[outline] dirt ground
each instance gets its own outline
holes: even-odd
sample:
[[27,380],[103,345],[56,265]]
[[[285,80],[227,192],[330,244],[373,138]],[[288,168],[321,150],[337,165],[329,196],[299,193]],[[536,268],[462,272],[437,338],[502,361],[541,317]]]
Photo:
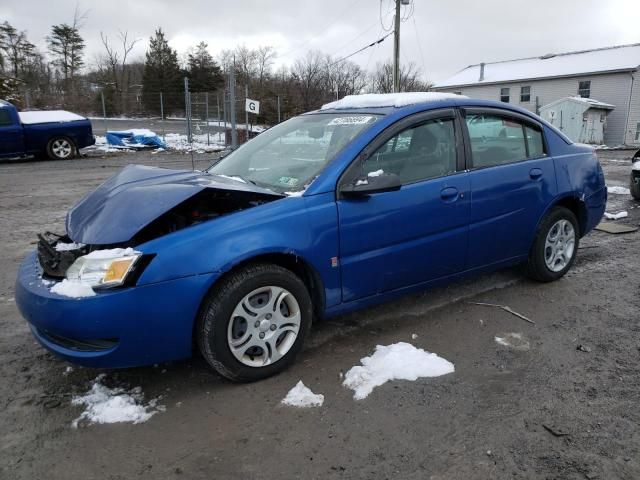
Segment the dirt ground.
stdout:
[[[310,478],[327,479],[472,479],[501,478],[552,479],[640,479],[640,380],[638,365],[640,354],[640,232],[617,236],[595,231],[583,239],[574,270],[555,284],[538,284],[525,279],[515,268],[412,296],[380,307],[318,323],[295,367],[274,378],[248,385],[229,384],[209,371],[201,360],[107,372],[108,383],[128,387],[141,386],[146,398],[160,397],[166,411],[141,424],[92,425],[72,430],[71,423],[83,410],[70,404],[71,395],[85,393],[100,371],[77,368],[65,375],[66,364],[36,344],[15,306],[13,285],[19,262],[34,245],[37,233],[48,229],[62,232],[65,213],[83,194],[128,163],[190,168],[190,156],[165,153],[123,153],[105,157],[94,152],[82,160],[51,162],[0,163],[0,479],[238,479]],[[352,392],[341,385],[340,374],[383,345],[405,340],[454,362],[455,373],[437,378],[390,382],[374,390],[368,398],[355,402]],[[322,408],[296,409],[280,405],[280,401],[299,379],[326,398]],[[628,151],[600,152],[608,184],[627,186],[630,164]],[[618,222],[638,226],[640,210],[628,195],[611,195],[608,211],[629,210],[629,217]],[[530,346],[519,351],[496,344],[494,336],[510,332],[521,333]],[[533,325],[497,308],[473,305],[469,301],[504,304],[536,321]],[[204,167],[212,157],[197,155],[197,166]]]

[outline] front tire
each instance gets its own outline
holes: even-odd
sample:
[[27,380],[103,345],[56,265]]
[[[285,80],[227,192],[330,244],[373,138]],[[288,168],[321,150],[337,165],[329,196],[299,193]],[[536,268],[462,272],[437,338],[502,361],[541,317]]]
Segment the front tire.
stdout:
[[541,282],[548,282],[556,280],[564,276],[574,263],[579,244],[579,226],[575,215],[569,209],[562,207],[555,207],[543,220],[540,225],[530,252],[526,270],[529,277]]
[[55,137],[48,142],[47,147],[47,155],[50,159],[55,160],[64,160],[73,158],[75,156],[76,148],[72,140],[66,137]]
[[212,290],[205,300],[198,319],[195,333],[200,352],[209,365],[221,375],[233,381],[248,382],[263,379],[278,373],[290,366],[301,349],[312,320],[312,302],[308,291],[301,279],[289,270],[273,264],[256,264],[247,266],[231,274]]

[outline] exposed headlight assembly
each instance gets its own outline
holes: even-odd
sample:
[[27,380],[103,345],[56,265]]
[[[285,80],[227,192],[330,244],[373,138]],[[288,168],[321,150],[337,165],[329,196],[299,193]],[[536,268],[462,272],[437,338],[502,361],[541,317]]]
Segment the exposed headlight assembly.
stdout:
[[122,285],[142,254],[130,248],[124,249],[119,248],[108,250],[97,250],[76,259],[74,263],[69,267],[66,273],[66,278],[71,281],[76,281],[95,288],[104,287],[112,287]]

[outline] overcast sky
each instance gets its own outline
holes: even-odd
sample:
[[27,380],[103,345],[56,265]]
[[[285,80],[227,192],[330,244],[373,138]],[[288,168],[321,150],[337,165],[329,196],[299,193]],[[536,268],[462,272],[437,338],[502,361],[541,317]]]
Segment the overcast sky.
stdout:
[[[242,43],[250,47],[271,44],[278,52],[278,63],[290,64],[309,49],[317,49],[339,58],[347,55],[384,35],[380,19],[381,8],[384,26],[388,28],[392,21],[391,0],[355,0],[236,0],[232,1],[210,0],[79,0],[80,9],[89,11],[81,31],[87,42],[87,64],[101,51],[100,30],[113,38],[120,29],[142,40],[135,51],[138,58],[142,57],[155,28],[163,27],[172,46],[181,52],[202,40],[207,41],[212,55]],[[416,62],[428,80],[441,81],[470,64],[621,44],[640,42],[640,0],[415,0],[414,14],[401,26],[401,60]],[[17,28],[28,32],[28,39],[45,50],[45,38],[52,24],[72,21],[77,0],[2,0],[0,4],[0,21],[7,20]],[[391,57],[393,45],[392,36],[379,45],[356,55],[351,59],[364,67],[373,67],[375,63]]]

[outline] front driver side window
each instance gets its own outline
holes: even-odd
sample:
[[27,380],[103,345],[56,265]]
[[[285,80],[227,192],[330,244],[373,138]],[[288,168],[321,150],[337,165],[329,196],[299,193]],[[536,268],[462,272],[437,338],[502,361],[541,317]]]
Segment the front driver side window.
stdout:
[[363,176],[380,173],[393,173],[399,176],[403,184],[407,184],[450,174],[456,172],[456,148],[454,119],[438,119],[428,121],[419,125],[400,132],[386,142],[363,162]]

